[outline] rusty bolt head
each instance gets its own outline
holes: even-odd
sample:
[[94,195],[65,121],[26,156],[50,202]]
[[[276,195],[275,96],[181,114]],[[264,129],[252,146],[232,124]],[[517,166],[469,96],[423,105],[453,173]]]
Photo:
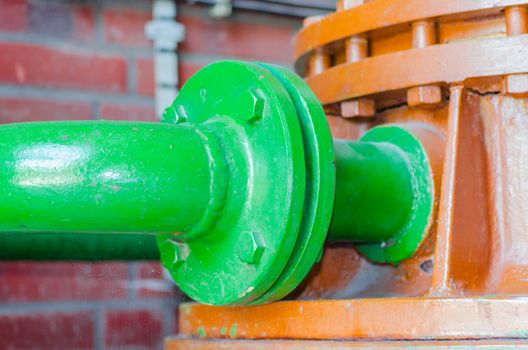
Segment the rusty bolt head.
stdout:
[[258,264],[261,259],[265,249],[264,241],[262,235],[258,233],[245,231],[241,235],[239,239],[237,248],[239,257],[243,262],[250,264]]
[[164,267],[170,270],[178,269],[182,265],[189,255],[189,250],[188,246],[184,243],[175,241],[170,241],[172,242],[168,243],[172,245],[171,249],[162,249],[161,252],[163,255],[161,258]]
[[508,75],[504,77],[502,87],[502,93],[509,95],[516,97],[523,97],[528,96],[528,74],[511,74],[513,75]]
[[442,96],[442,90],[440,86],[432,85],[425,86],[420,86],[411,88],[407,90],[407,102],[409,107],[430,108],[435,108],[440,105],[443,101]]
[[341,113],[342,117],[346,118],[365,117],[373,117],[376,113],[374,100],[365,98],[361,98],[342,102],[341,105]]
[[265,101],[261,93],[257,90],[250,90],[249,93],[250,104],[251,108],[249,113],[248,122],[250,123],[254,123],[261,119],[262,119],[264,111]]

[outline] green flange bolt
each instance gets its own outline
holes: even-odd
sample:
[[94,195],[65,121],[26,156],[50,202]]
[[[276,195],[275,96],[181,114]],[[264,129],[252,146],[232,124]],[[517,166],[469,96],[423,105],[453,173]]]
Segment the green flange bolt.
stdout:
[[417,138],[398,126],[381,126],[370,130],[358,141],[332,140],[321,105],[302,79],[285,69],[265,64],[226,61],[207,66],[193,76],[165,112],[161,123],[91,121],[11,124],[0,127],[0,156],[4,166],[0,176],[0,230],[1,258],[19,258],[23,255],[57,259],[109,257],[127,259],[137,258],[144,246],[144,256],[154,256],[152,238],[157,238],[162,262],[182,290],[196,301],[215,305],[254,305],[279,300],[297,287],[320,257],[325,238],[352,241],[366,258],[374,262],[395,264],[413,255],[426,235],[433,207],[433,189],[431,171],[426,153]]
[[240,238],[238,244],[238,255],[241,260],[249,264],[258,264],[263,254],[265,249],[265,245],[264,241],[262,237],[259,233],[251,232],[245,232],[240,235]]

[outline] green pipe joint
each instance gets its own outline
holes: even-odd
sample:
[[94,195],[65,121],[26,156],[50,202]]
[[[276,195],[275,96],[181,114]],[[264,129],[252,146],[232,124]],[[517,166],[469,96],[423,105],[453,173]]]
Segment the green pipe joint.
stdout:
[[[166,109],[161,124],[99,121],[13,124],[0,127],[0,159],[4,159],[4,170],[0,175],[0,189],[3,198],[0,213],[0,244],[45,235],[78,236],[87,241],[83,254],[90,257],[90,249],[109,250],[115,242],[105,238],[120,233],[123,245],[133,245],[139,234],[150,234],[157,239],[162,262],[182,290],[196,301],[217,305],[253,305],[279,300],[296,288],[320,257],[325,239],[352,241],[366,258],[374,262],[395,264],[412,256],[426,236],[433,207],[433,186],[430,166],[424,149],[415,137],[398,126],[381,126],[370,130],[358,141],[332,140],[322,107],[303,80],[288,70],[267,64],[226,61],[207,66],[194,75],[185,85],[172,105]],[[126,259],[130,249],[119,249],[116,255]]]

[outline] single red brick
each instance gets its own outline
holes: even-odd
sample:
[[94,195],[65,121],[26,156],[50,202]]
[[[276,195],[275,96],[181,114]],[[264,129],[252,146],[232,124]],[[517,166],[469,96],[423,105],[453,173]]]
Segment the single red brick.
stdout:
[[0,349],[92,349],[94,345],[93,342],[93,337],[94,328],[92,316],[90,312],[83,312],[67,313],[63,312],[43,313],[37,313],[33,312],[26,314],[8,314],[2,313],[0,316]]
[[126,8],[108,8],[103,11],[104,34],[105,40],[110,43],[129,46],[150,46],[151,42],[146,37],[144,33],[145,24],[152,19],[151,11],[146,10],[142,11],[142,10]]
[[85,90],[92,90],[104,92],[122,92],[126,91],[127,73],[127,65],[125,59],[119,56],[98,54],[84,51],[74,51],[70,49],[55,49],[39,45],[12,43],[0,43],[0,82],[9,84],[26,85],[34,85],[47,87],[68,88],[75,88]]
[[234,20],[218,20],[204,17],[184,16],[179,20],[186,26],[186,36],[181,45],[181,49],[186,52],[228,56],[228,57],[289,62],[293,57],[291,44],[294,33],[292,27],[283,25],[279,26],[238,22]]
[[73,102],[55,101],[35,99],[11,98],[0,98],[0,123],[6,123],[30,121],[55,120],[79,120],[92,118],[92,109],[89,103],[79,102]]
[[153,60],[149,58],[141,58],[136,61],[137,73],[137,93],[143,95],[150,96],[154,96],[155,92],[154,71]]
[[48,277],[42,278],[34,276],[10,276],[1,276],[0,295],[0,301],[4,303],[9,302],[48,301],[68,301],[75,300],[79,301],[90,300],[125,299],[128,294],[127,286],[129,282],[121,280],[111,280],[95,278],[82,280],[68,277]]
[[128,295],[129,280],[127,280],[128,268],[126,264],[122,263],[91,264],[85,263],[0,263],[0,302],[52,301],[73,300],[125,299]]
[[163,317],[160,311],[146,310],[113,310],[106,313],[105,324],[106,331],[105,342],[107,346],[112,347],[137,346],[142,346],[156,348],[161,347],[162,337],[162,321]]
[[27,28],[27,18],[28,6],[26,0],[0,0],[0,30],[5,31],[25,31]]
[[105,103],[100,106],[99,116],[101,119],[120,120],[128,120],[151,121],[160,121],[156,118],[154,106],[150,107],[126,104],[119,104]]

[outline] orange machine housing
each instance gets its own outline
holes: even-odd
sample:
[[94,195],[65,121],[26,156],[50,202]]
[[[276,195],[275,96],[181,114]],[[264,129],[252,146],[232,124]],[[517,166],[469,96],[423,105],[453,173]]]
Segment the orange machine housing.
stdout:
[[508,0],[341,0],[336,12],[325,17],[308,18],[295,43],[296,71],[303,76],[324,105],[334,137],[356,139],[373,126],[385,123],[397,123],[409,129],[423,141],[431,160],[435,183],[435,217],[427,238],[416,255],[398,266],[372,264],[357,254],[352,246],[338,243],[327,243],[322,259],[302,285],[287,301],[257,307],[215,307],[188,303],[180,307],[180,335],[166,340],[166,349],[260,349],[265,347],[287,349],[408,348],[450,347],[454,345],[510,348],[528,345],[528,1]]

